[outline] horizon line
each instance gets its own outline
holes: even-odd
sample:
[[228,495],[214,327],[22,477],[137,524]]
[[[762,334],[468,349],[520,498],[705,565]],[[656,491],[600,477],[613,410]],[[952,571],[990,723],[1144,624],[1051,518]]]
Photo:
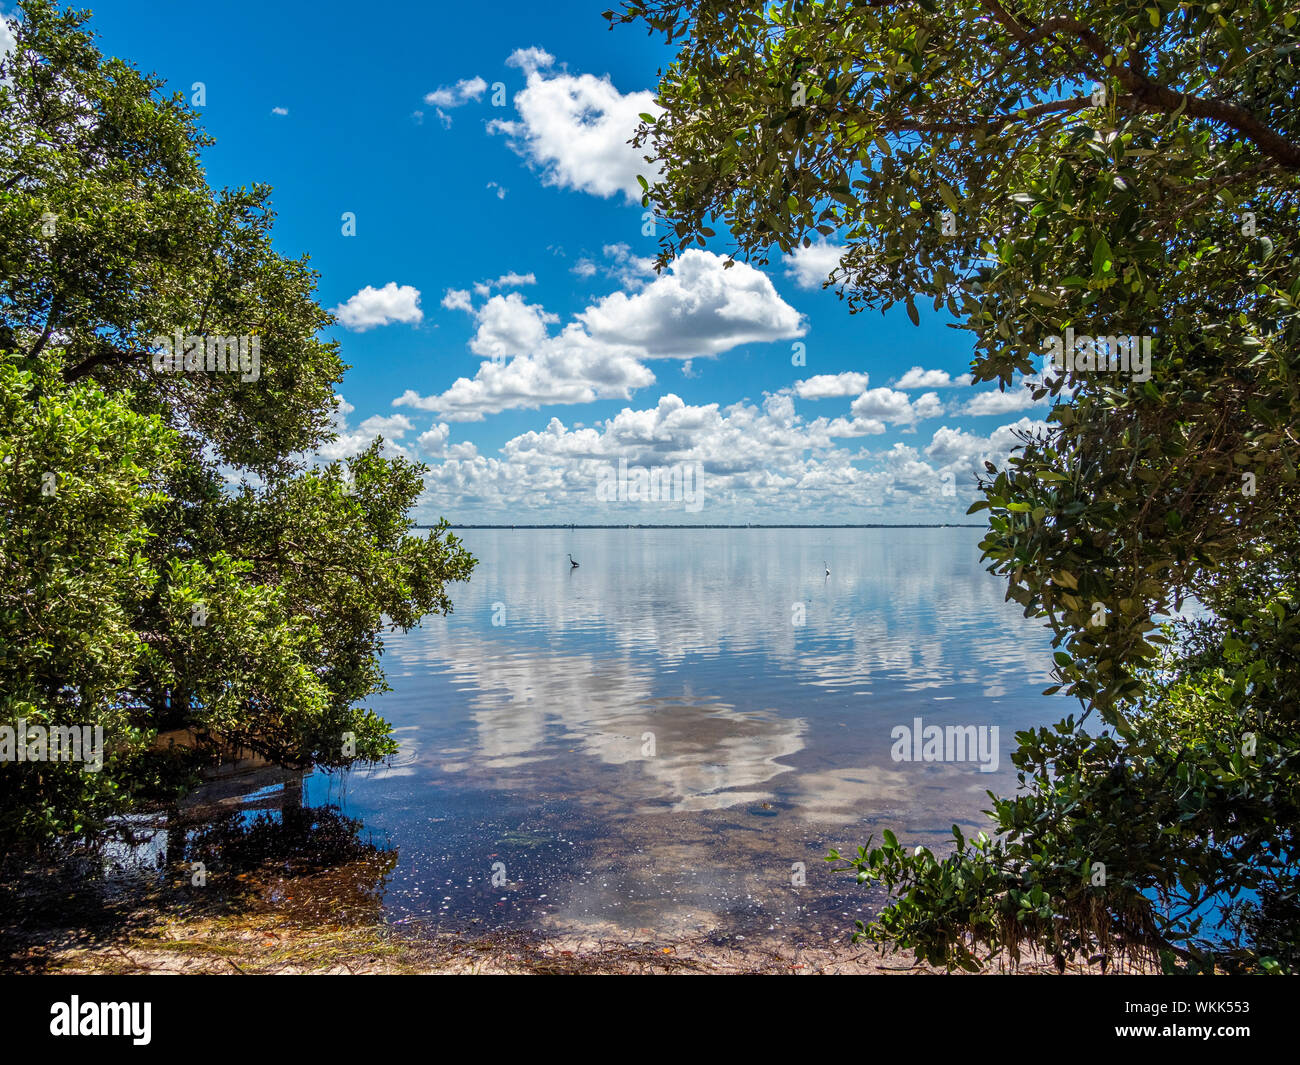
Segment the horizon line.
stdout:
[[[988,525],[980,524],[928,523],[910,523],[894,524],[872,523],[817,524],[783,523],[761,524],[639,524],[635,523],[601,524],[560,523],[542,524],[505,524],[449,523],[448,527],[452,529],[498,529],[521,530],[572,529],[792,529],[854,529],[887,528],[909,529],[920,528],[968,528],[985,529]],[[414,524],[414,528],[432,529],[438,526],[431,524]]]

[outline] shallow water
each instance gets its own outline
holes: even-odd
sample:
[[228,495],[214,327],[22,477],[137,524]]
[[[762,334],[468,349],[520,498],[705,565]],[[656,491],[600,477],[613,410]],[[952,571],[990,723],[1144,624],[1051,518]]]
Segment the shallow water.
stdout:
[[[829,848],[851,849],[888,826],[905,842],[943,846],[953,824],[984,828],[985,789],[1012,790],[1014,731],[1064,716],[1066,701],[1038,694],[1051,682],[1049,636],[1004,599],[1004,584],[979,564],[980,529],[720,530],[572,530],[466,530],[461,537],[480,562],[470,583],[452,588],[455,614],[388,639],[384,662],[393,690],[373,705],[394,726],[402,749],[388,767],[312,776],[305,787],[309,805],[335,803],[398,855],[383,901],[392,920],[418,919],[440,926],[585,931],[824,933],[873,914],[879,901],[822,861]],[[928,724],[998,728],[999,769],[984,773],[976,762],[894,761],[892,728]]]

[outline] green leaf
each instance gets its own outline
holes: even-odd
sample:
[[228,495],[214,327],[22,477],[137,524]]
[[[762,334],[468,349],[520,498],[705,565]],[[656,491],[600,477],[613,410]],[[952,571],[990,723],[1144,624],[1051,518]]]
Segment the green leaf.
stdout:
[[1092,261],[1092,272],[1094,277],[1099,277],[1111,272],[1113,265],[1113,254],[1110,246],[1105,237],[1100,237],[1094,246]]

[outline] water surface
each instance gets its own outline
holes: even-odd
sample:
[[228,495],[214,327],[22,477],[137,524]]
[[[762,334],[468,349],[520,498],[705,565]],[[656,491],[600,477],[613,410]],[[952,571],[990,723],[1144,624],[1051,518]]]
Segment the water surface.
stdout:
[[[1015,775],[1007,760],[1016,730],[1059,718],[1067,707],[1038,693],[1051,682],[1049,636],[1004,599],[1005,585],[979,564],[979,529],[466,530],[461,537],[480,562],[469,584],[453,586],[454,615],[388,639],[384,662],[392,689],[374,706],[395,728],[402,749],[387,767],[310,777],[306,801],[338,804],[399,856],[383,901],[391,917],[445,926],[580,931],[826,933],[875,913],[877,901],[821,861],[830,847],[852,848],[889,826],[907,843],[943,844],[953,823],[982,829],[988,790],[1011,791]],[[895,762],[891,730],[919,718],[926,724],[999,727],[999,771],[983,772],[975,762]]]

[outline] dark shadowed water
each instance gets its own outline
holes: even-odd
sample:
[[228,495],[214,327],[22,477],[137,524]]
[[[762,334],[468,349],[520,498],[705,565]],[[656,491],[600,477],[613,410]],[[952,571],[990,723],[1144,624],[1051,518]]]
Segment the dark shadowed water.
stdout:
[[[395,727],[402,750],[386,768],[311,776],[305,795],[311,805],[335,803],[398,853],[384,902],[394,920],[416,918],[451,928],[521,927],[560,931],[651,930],[671,935],[716,930],[802,933],[847,928],[879,902],[822,861],[829,847],[852,848],[889,826],[906,842],[943,846],[953,824],[984,828],[985,789],[1012,791],[1015,775],[1007,760],[1015,730],[1058,719],[1069,707],[1038,693],[1051,682],[1049,637],[1004,599],[1004,583],[983,570],[977,529],[771,530],[580,530],[468,530],[462,539],[480,561],[471,583],[453,588],[455,615],[389,638],[384,662],[393,690],[374,705]],[[979,761],[898,761],[892,729],[930,724],[998,728],[997,771],[983,772]]]

